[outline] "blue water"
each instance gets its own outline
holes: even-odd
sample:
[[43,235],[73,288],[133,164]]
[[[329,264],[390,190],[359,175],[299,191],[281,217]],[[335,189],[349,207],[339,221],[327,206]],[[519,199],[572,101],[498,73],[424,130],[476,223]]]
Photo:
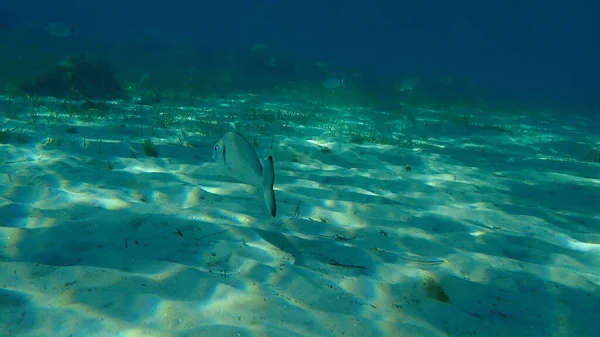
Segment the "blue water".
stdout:
[[[63,336],[595,336],[600,315],[600,135],[598,12],[600,5],[591,1],[562,2],[384,1],[249,1],[105,2],[25,0],[0,2],[0,337]],[[260,189],[232,179],[237,175],[212,160],[214,144],[230,130],[244,136],[260,160],[273,156],[278,216],[269,216]]]

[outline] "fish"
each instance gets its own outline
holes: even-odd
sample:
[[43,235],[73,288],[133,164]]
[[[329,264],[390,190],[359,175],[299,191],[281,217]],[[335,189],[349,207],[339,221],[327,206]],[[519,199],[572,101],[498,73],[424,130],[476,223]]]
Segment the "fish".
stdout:
[[322,84],[323,86],[324,87],[328,89],[335,89],[341,86],[345,86],[344,79],[345,78],[340,79],[336,78],[326,78],[328,79],[324,80]]
[[262,188],[265,202],[268,210],[271,216],[275,218],[277,211],[276,201],[273,188],[275,179],[274,170],[274,162],[272,156],[267,157],[262,164],[251,144],[242,136],[236,132],[226,132],[217,142],[213,148],[213,160],[223,167],[229,176],[240,182],[253,186],[258,189]]
[[48,34],[55,37],[60,38],[65,38],[70,36],[74,34],[75,32],[74,30],[63,24],[59,23],[51,23],[47,25],[45,29]]

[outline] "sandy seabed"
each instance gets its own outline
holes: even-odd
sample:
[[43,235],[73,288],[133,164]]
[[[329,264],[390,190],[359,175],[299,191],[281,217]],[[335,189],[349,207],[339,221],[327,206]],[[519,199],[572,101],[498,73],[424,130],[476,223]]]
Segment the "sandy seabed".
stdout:
[[[128,337],[147,336],[246,336],[251,337],[376,336],[597,336],[600,319],[600,163],[595,162],[595,151],[600,145],[600,120],[539,114],[511,114],[481,117],[484,122],[464,124],[441,121],[436,111],[416,111],[414,119],[403,119],[376,112],[350,108],[322,111],[270,101],[269,108],[248,108],[238,101],[207,102],[201,107],[143,107],[122,102],[84,109],[51,100],[33,101],[2,98],[0,112],[0,336],[23,337],[50,336]],[[237,128],[247,137],[261,158],[274,155],[278,216],[270,217],[259,192],[226,176],[212,159],[212,147],[224,131]],[[151,140],[156,156],[143,147],[144,140]]]

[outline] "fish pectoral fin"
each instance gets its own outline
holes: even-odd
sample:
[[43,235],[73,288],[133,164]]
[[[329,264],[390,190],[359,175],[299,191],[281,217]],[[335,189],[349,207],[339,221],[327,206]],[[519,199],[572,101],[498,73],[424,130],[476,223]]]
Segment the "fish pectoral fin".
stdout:
[[273,159],[270,155],[265,161],[263,169],[263,181],[262,179],[263,186],[263,190],[265,202],[271,216],[276,217],[276,201],[274,192],[273,188],[274,182],[274,168]]

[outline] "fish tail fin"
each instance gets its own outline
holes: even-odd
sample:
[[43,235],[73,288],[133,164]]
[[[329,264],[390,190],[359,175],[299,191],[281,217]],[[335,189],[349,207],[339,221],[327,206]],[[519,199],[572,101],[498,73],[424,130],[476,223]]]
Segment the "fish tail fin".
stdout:
[[274,218],[276,215],[276,203],[275,196],[273,188],[275,175],[274,174],[274,165],[272,156],[269,156],[265,161],[263,169],[263,181],[262,179],[264,197],[268,211]]

